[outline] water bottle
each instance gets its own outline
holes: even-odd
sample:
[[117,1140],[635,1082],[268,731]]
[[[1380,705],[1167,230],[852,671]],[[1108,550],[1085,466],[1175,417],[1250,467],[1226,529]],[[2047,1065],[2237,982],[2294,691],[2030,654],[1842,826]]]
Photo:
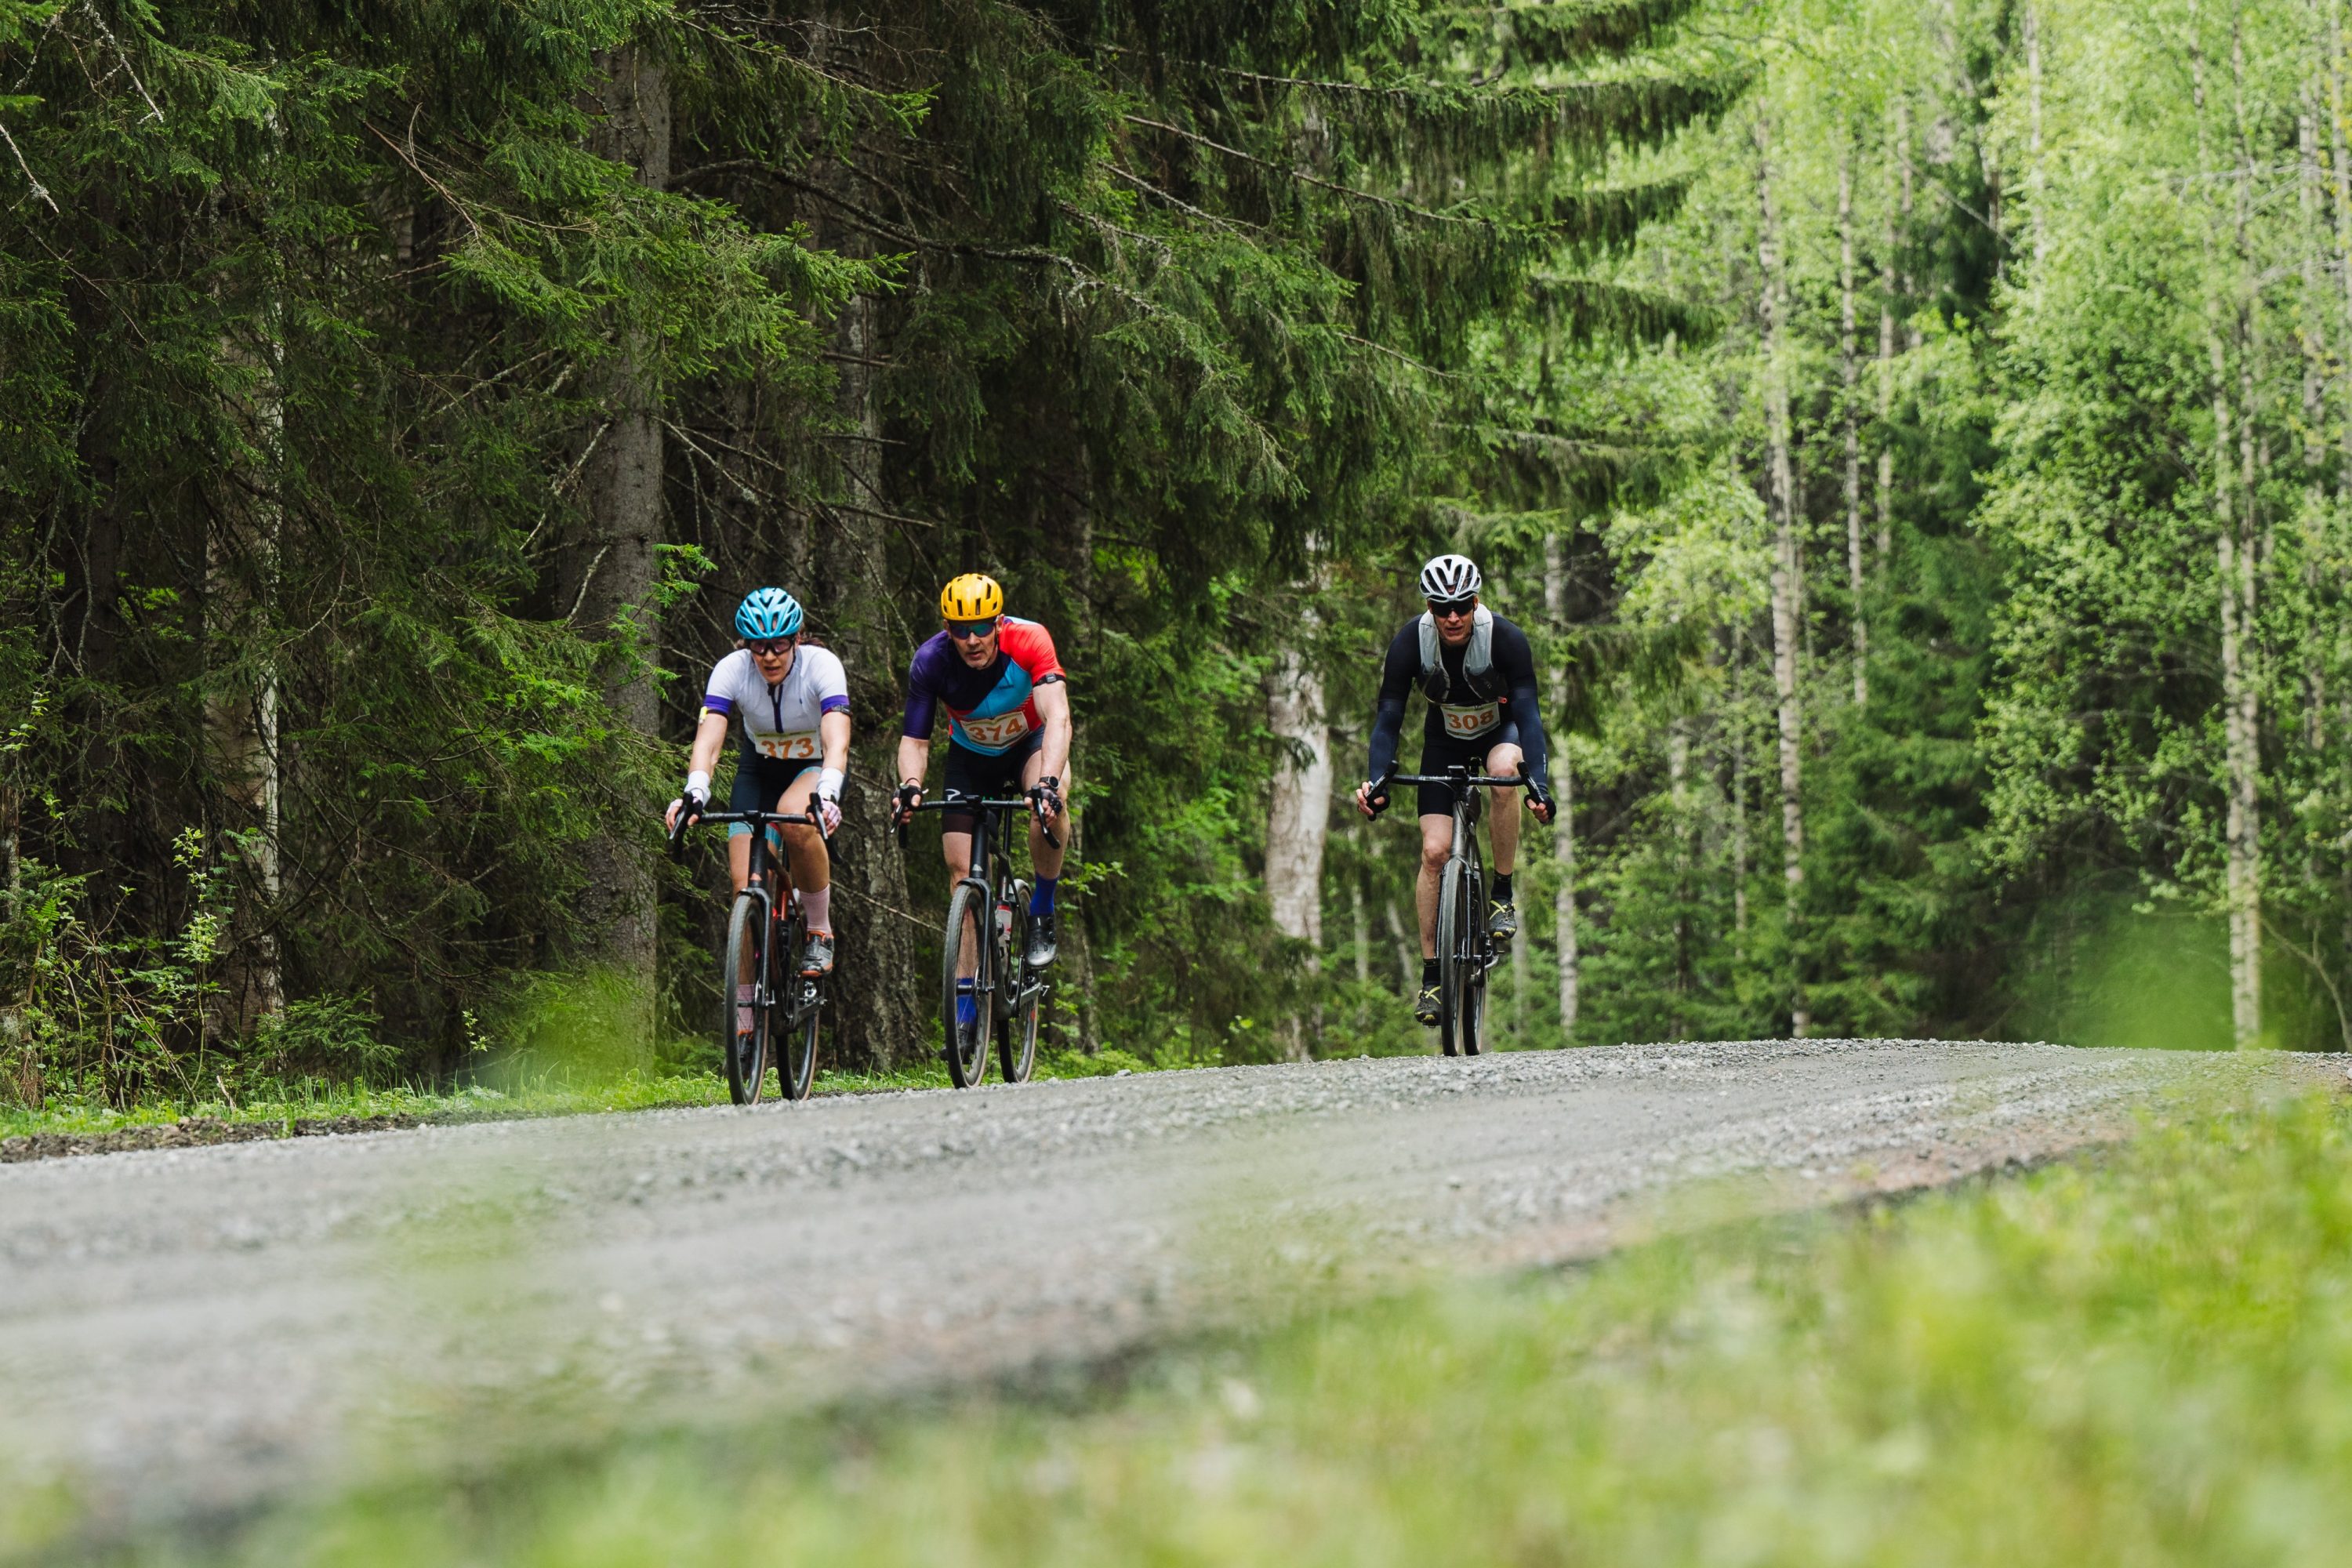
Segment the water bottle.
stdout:
[[1004,949],[1009,943],[1013,924],[1013,910],[1010,902],[999,901],[995,909],[995,921],[996,940],[1000,950]]

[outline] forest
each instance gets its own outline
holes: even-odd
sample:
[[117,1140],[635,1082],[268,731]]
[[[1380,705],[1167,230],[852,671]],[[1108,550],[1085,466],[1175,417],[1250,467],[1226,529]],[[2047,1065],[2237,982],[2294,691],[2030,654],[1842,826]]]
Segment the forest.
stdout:
[[1526,836],[1522,935],[1497,984],[1508,1044],[1854,1034],[2343,1049],[2352,971],[2352,125],[2344,0],[1573,0],[1470,6],[1423,0],[908,0],[802,5],[698,0],[418,0],[398,6],[0,0],[0,1102],[104,1101],[269,1079],[454,1083],[583,1005],[644,1061],[715,1058],[720,860],[665,858],[660,822],[739,598],[783,585],[849,669],[856,742],[835,861],[841,959],[826,1061],[884,1070],[936,1053],[937,854],[887,826],[906,666],[949,575],[989,572],[1069,666],[1077,824],[1052,1040],[1159,1065],[1414,1051],[1412,823],[1355,817],[1379,660],[1429,554],[1464,551],[1538,649],[1560,819]]

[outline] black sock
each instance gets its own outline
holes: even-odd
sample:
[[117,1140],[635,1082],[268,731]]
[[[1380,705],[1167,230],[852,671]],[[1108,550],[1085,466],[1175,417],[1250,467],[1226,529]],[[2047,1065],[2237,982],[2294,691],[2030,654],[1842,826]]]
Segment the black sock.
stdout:
[[1496,873],[1493,880],[1493,898],[1495,901],[1507,905],[1513,902],[1511,875]]
[[1436,958],[1432,957],[1423,959],[1422,984],[1425,987],[1437,985],[1439,979],[1439,963]]

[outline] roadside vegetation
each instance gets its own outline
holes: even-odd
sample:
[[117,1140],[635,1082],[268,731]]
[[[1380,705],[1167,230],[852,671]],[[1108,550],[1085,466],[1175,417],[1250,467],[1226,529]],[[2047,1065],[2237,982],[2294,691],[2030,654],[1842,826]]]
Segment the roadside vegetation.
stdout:
[[[194,1121],[230,1127],[278,1127],[290,1136],[309,1124],[338,1123],[331,1131],[364,1131],[364,1124],[398,1125],[556,1116],[729,1104],[730,1089],[722,1074],[708,1068],[659,1073],[626,1072],[599,1079],[552,1075],[441,1090],[409,1084],[383,1087],[310,1080],[254,1082],[234,1096],[222,1089],[181,1098],[151,1098],[123,1107],[53,1098],[38,1110],[0,1104],[0,1140],[47,1136],[85,1139]],[[869,1072],[832,1069],[818,1073],[814,1092],[819,1096],[949,1087],[945,1063],[934,1061]],[[1090,1056],[1066,1051],[1040,1053],[1034,1072],[1037,1079],[1097,1077],[1153,1070],[1153,1063],[1108,1048]]]
[[1591,1267],[1510,1282],[1447,1286],[1367,1306],[1312,1302],[1262,1341],[1180,1348],[1131,1370],[1043,1395],[960,1395],[944,1406],[863,1411],[747,1432],[640,1439],[457,1483],[397,1488],[267,1521],[218,1553],[158,1552],[176,1563],[1606,1563],[1826,1565],[2332,1563],[2352,1530],[2352,1108],[2319,1095],[2243,1114],[2168,1110],[2132,1142],[2087,1161],[1862,1211],[1728,1227],[1638,1246]]

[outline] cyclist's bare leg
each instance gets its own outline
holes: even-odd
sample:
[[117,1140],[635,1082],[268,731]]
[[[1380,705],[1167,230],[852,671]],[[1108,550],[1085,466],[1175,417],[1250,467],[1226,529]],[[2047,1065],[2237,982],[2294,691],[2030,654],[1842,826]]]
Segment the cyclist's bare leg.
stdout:
[[[1066,774],[1061,780],[1062,808],[1052,819],[1053,830],[1060,844],[1049,844],[1034,810],[1029,815],[1029,838],[1032,868],[1038,878],[1059,878],[1071,838],[1068,803],[1071,781]],[[1024,762],[1023,769],[1023,791],[1034,787],[1044,773],[1043,751],[1033,752]]]
[[[827,890],[830,884],[829,852],[821,832],[814,826],[787,825],[781,829],[789,848],[793,884],[804,894]],[[813,799],[819,774],[815,768],[805,769],[784,789],[774,809],[787,815],[813,815]]]
[[1442,873],[1452,852],[1453,819],[1450,815],[1423,815],[1419,817],[1422,839],[1420,869],[1415,889],[1423,959],[1435,958],[1438,910]]
[[[1506,877],[1513,873],[1521,830],[1521,788],[1496,786],[1490,790],[1492,809],[1489,830],[1492,854],[1492,874]],[[1486,765],[1489,776],[1518,777],[1523,766],[1523,752],[1517,744],[1506,742],[1494,747],[1487,755]]]

